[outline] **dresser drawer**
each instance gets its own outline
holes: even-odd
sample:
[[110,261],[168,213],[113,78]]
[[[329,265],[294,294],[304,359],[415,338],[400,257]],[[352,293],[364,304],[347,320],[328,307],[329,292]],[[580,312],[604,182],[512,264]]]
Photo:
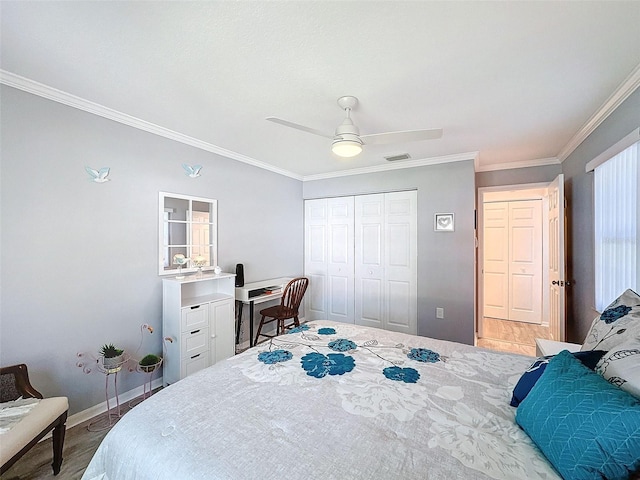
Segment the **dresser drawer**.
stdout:
[[199,353],[207,351],[209,347],[209,329],[207,326],[202,328],[197,328],[189,332],[181,334],[181,352],[183,358],[188,358]]
[[202,352],[182,360],[181,365],[181,378],[183,378],[209,366],[208,357],[208,352]]
[[202,327],[207,327],[209,319],[209,303],[198,305],[190,307],[181,308],[181,332],[184,333],[192,331]]

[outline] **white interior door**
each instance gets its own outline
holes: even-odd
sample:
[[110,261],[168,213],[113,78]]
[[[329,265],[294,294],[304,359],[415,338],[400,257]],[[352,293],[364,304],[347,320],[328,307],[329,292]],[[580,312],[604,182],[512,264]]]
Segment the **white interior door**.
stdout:
[[385,274],[386,324],[384,329],[417,335],[417,192],[413,191],[389,193],[385,194],[385,222],[384,227],[385,239],[384,244]]
[[208,212],[194,211],[192,213],[192,237],[191,241],[192,245],[191,257],[202,256],[205,258],[205,265],[211,266],[210,249],[210,232],[211,228],[210,223],[210,216]]
[[509,242],[508,219],[509,211],[508,202],[492,202],[483,204],[483,217],[484,221],[483,240],[483,316],[501,319],[509,319],[509,275],[508,246]]
[[305,263],[304,267],[305,275],[309,280],[309,284],[305,299],[305,318],[308,320],[327,319],[327,276],[328,272],[327,235],[327,222],[328,218],[327,199],[305,200]]
[[564,185],[564,177],[561,173],[548,187],[549,199],[549,213],[548,217],[549,227],[549,297],[550,315],[549,324],[551,335],[555,341],[566,341],[565,280],[566,262],[565,258]]
[[354,226],[354,197],[339,197],[327,199],[327,210],[328,216],[327,221],[328,229],[327,286],[328,290],[327,301],[327,320],[349,323],[354,322]]
[[512,320],[540,324],[542,319],[542,200],[527,200],[509,202],[509,319]]
[[384,217],[384,194],[355,196],[355,324],[379,328],[384,328],[384,249],[383,245]]

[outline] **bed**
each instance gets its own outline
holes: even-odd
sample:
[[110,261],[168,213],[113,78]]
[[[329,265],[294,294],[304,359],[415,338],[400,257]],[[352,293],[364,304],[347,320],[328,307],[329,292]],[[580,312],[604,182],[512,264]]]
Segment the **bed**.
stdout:
[[532,357],[499,353],[451,342],[326,321],[313,321],[188,377],[155,394],[125,415],[106,436],[85,472],[83,480],[174,479],[370,479],[561,479],[551,464],[514,420],[516,409],[509,405],[514,385],[532,362]]

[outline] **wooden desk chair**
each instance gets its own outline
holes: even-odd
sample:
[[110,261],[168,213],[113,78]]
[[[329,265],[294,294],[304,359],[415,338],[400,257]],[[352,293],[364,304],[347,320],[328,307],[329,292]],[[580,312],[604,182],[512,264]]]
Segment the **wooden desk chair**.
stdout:
[[[257,344],[263,325],[276,321],[278,322],[277,326],[276,335],[284,333],[285,329],[300,325],[298,317],[300,304],[308,286],[309,280],[303,276],[292,280],[287,284],[284,290],[280,305],[269,307],[260,311],[262,316],[255,339],[254,345]],[[291,324],[285,325],[286,319],[294,319]],[[272,337],[272,335],[261,334],[264,336]]]
[[18,399],[20,397],[41,399],[39,403],[6,432],[0,435],[0,475],[10,468],[14,463],[53,429],[53,461],[52,465],[54,476],[59,473],[63,459],[62,455],[68,410],[68,397],[60,397],[44,398],[29,382],[27,366],[23,364],[0,368],[0,402],[6,402]]

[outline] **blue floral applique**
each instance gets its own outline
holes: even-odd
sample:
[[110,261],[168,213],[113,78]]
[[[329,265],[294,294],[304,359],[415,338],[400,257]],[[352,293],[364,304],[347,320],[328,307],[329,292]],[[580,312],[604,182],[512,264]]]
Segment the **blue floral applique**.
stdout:
[[318,330],[318,334],[323,335],[332,335],[336,333],[336,330],[333,328],[327,327],[323,327],[325,328],[321,328]]
[[290,334],[299,333],[303,331],[309,330],[311,328],[307,325],[301,325],[299,326],[291,329],[286,333]]
[[619,305],[619,306],[605,310],[599,318],[607,324],[610,324],[623,317],[627,315],[632,309],[631,307],[624,305]]
[[347,339],[338,339],[333,341],[329,342],[328,346],[331,350],[342,352],[352,350],[358,346],[352,341]]
[[396,366],[388,367],[383,370],[385,377],[391,380],[396,381],[401,381],[407,383],[417,383],[417,380],[421,377],[417,370],[408,367],[404,368]]
[[429,349],[423,348],[412,348],[410,352],[407,354],[407,358],[421,362],[428,363],[434,363],[440,361],[440,354]]
[[274,364],[291,360],[293,356],[292,353],[286,350],[278,349],[280,350],[276,350],[267,352],[261,352],[258,356],[258,360],[266,364]]
[[307,375],[318,378],[322,378],[328,375],[340,375],[352,371],[355,366],[355,361],[353,357],[342,354],[332,354],[324,355],[316,352],[312,352],[302,357],[301,361],[302,367],[307,373]]

